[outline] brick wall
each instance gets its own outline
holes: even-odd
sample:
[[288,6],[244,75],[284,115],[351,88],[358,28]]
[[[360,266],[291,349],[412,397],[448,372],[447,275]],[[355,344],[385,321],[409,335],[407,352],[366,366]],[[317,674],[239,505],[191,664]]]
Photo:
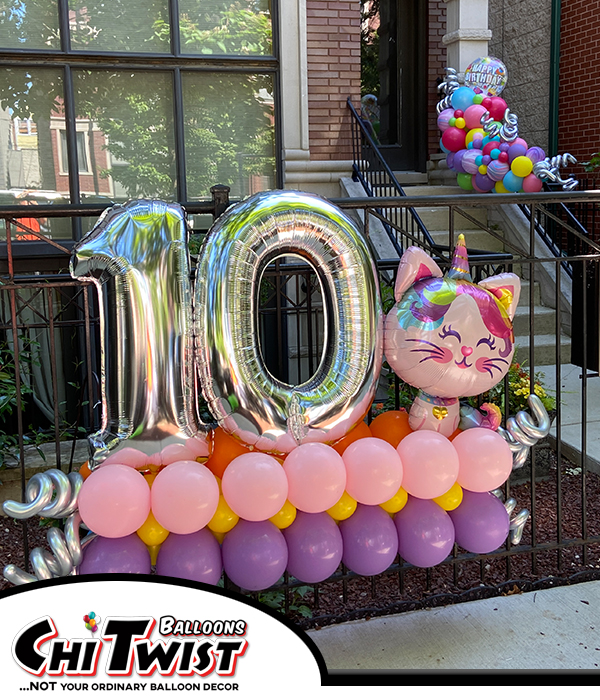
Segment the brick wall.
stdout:
[[567,3],[562,3],[561,28],[561,42],[558,139],[559,153],[569,152],[582,161],[589,160],[590,155],[600,149],[600,84],[598,80],[598,54],[600,50],[600,17],[596,3],[590,3],[585,0],[572,0]]
[[311,160],[347,160],[352,158],[349,114],[345,100],[350,97],[355,105],[360,104],[360,11],[358,2],[315,0],[307,0],[307,46],[308,68],[309,131]]
[[442,0],[429,0],[428,15],[428,63],[427,78],[428,104],[427,108],[428,130],[428,155],[442,152],[439,146],[440,135],[437,125],[437,117],[436,106],[439,99],[437,87],[439,80],[444,78],[447,65],[447,50],[442,42],[442,38],[446,32],[446,3]]

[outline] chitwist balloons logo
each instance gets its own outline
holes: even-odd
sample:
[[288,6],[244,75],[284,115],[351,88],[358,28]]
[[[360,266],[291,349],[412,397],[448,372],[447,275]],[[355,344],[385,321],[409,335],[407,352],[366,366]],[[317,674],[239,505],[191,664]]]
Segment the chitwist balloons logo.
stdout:
[[86,696],[109,693],[111,697],[160,696],[174,693],[255,694],[285,684],[308,691],[320,686],[326,671],[322,657],[308,636],[255,601],[202,584],[187,585],[166,579],[124,576],[119,580],[100,580],[96,577],[74,577],[20,587],[0,598],[0,618],[2,622],[0,661],[4,688],[12,699],[20,694],[62,697],[69,693]]

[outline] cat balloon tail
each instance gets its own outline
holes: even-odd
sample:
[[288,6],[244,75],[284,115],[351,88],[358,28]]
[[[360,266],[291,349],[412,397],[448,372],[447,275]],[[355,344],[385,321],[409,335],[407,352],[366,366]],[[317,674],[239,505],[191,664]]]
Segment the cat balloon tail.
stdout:
[[[445,276],[431,257],[419,247],[409,247],[401,258],[395,285],[396,304],[386,317],[384,335],[384,353],[391,368],[405,382],[418,389],[419,393],[410,410],[409,423],[412,430],[433,430],[447,437],[452,436],[460,425],[460,398],[482,394],[500,382],[509,369],[515,349],[512,323],[520,295],[520,278],[511,272],[487,278],[478,284],[473,283],[470,273],[464,236],[460,234],[451,267]],[[489,415],[481,419],[481,426],[497,429],[500,423],[500,411],[495,406],[483,405]]]

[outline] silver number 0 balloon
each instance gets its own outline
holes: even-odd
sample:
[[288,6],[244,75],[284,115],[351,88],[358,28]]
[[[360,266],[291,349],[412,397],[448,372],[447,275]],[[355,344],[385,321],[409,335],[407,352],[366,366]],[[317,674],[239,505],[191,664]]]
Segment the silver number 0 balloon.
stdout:
[[[213,414],[226,431],[262,451],[285,453],[306,442],[333,442],[340,439],[362,419],[374,397],[382,362],[382,313],[376,268],[365,241],[352,222],[338,209],[320,197],[299,192],[275,191],[255,195],[228,210],[215,224],[207,236],[198,267],[195,288],[195,317],[196,355],[203,392]],[[291,386],[275,379],[266,369],[261,355],[256,325],[258,289],[263,271],[276,258],[291,254],[301,256],[313,266],[320,280],[325,299],[325,350],[318,369],[311,379],[301,385]]]
[[191,291],[186,222],[184,213],[180,205],[151,200],[141,200],[108,209],[92,230],[76,247],[71,262],[71,275],[77,279],[94,281],[98,289],[102,340],[102,428],[90,438],[95,466],[124,440],[149,455],[172,443],[181,443],[199,433],[199,423],[195,411]]

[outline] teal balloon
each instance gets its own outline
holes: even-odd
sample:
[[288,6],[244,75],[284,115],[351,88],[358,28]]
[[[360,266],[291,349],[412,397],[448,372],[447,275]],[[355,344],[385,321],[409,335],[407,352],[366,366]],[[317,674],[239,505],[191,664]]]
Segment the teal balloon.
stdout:
[[503,183],[505,188],[511,192],[519,192],[522,188],[524,178],[516,176],[511,170],[503,177]]
[[451,152],[449,149],[444,146],[441,139],[439,143],[441,150],[447,154]]
[[89,618],[92,619],[96,618],[95,617],[95,612],[90,612],[89,614]]
[[456,110],[460,110],[465,111],[468,107],[472,105],[476,94],[470,87],[461,87],[452,93],[451,101],[452,107]]

